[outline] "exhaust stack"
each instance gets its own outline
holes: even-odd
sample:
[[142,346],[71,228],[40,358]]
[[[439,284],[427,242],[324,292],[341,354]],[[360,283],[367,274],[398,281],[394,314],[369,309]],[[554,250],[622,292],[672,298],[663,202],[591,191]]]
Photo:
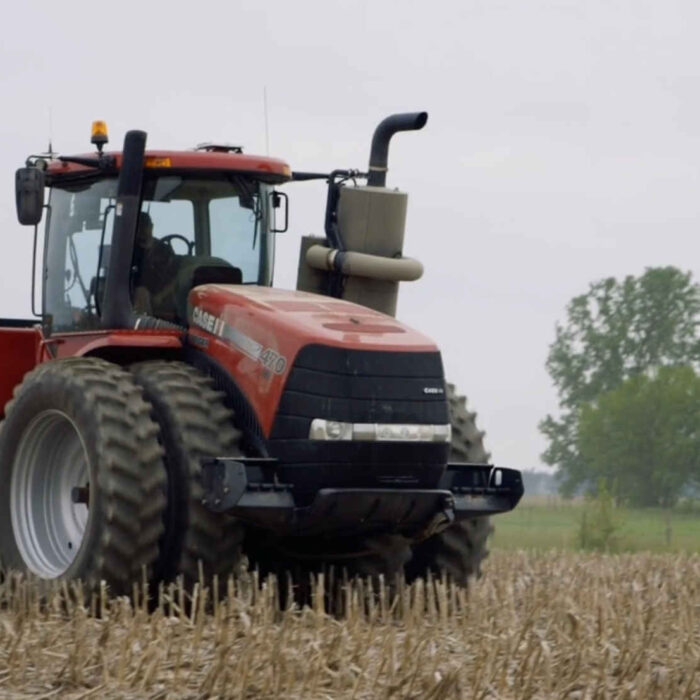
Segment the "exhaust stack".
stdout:
[[373,134],[366,186],[346,186],[329,181],[329,195],[330,209],[327,213],[327,221],[337,222],[337,242],[329,234],[327,240],[311,237],[303,237],[302,242],[297,289],[337,296],[392,316],[396,315],[399,282],[419,279],[424,269],[418,261],[402,257],[408,194],[385,187],[390,141],[396,132],[421,130],[428,121],[427,111],[391,115],[380,122]]
[[386,179],[386,174],[388,170],[388,155],[391,138],[398,132],[403,131],[421,130],[428,121],[428,112],[416,112],[414,113],[405,113],[392,115],[384,119],[376,128],[372,140],[369,163],[369,176],[367,182],[368,186],[385,187]]
[[417,279],[422,275],[422,265],[417,261],[404,258],[403,251],[408,194],[399,190],[385,188],[390,140],[397,132],[423,129],[428,120],[427,111],[391,115],[380,122],[373,135],[369,163],[369,173],[366,187],[345,187],[341,190],[338,208],[338,227],[349,257],[356,253],[365,258],[372,256],[375,262],[373,268],[378,272],[371,276],[360,261],[353,261],[344,285],[343,298],[392,316],[396,316],[399,282]]

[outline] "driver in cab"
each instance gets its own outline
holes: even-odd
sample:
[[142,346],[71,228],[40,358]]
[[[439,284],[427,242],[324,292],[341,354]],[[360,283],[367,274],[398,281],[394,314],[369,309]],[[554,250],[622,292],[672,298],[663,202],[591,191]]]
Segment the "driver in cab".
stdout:
[[178,268],[177,257],[170,245],[154,237],[153,232],[153,223],[150,215],[146,212],[140,212],[135,242],[132,273],[133,285],[133,305],[136,312],[153,316],[167,320],[173,320],[175,316],[175,291]]

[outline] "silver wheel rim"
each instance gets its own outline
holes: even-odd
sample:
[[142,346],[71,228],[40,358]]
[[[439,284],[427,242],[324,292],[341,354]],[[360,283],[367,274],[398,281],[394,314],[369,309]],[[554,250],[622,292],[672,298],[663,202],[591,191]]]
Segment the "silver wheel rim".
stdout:
[[10,490],[11,521],[18,550],[27,568],[39,577],[48,579],[60,577],[68,570],[80,550],[88,522],[89,512],[87,503],[73,503],[73,487],[89,488],[88,456],[81,435],[72,420],[60,410],[46,410],[37,415],[22,434],[13,466]]

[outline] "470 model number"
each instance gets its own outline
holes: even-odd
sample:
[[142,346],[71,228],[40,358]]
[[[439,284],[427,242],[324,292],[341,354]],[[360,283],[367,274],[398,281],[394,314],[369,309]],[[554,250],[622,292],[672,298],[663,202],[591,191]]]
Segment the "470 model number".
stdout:
[[263,366],[276,374],[280,374],[285,371],[287,364],[286,358],[270,348],[265,348],[261,353],[259,357],[259,361]]

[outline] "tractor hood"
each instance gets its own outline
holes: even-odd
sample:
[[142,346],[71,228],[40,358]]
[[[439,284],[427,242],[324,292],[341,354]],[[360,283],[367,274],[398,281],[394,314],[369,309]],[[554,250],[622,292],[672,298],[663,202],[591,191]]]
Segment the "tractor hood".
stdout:
[[[402,351],[436,351],[436,345],[425,336],[399,322],[394,318],[365,307],[345,301],[309,293],[249,285],[206,284],[195,288],[189,295],[189,319],[192,327],[226,338],[226,330],[235,330],[239,333],[249,333],[252,339],[277,346],[286,341],[294,340],[300,347],[310,342],[361,349]],[[276,343],[270,343],[270,334],[281,336]]]
[[322,345],[355,350],[422,353],[435,353],[438,349],[431,340],[393,318],[370,309],[346,301],[308,293],[248,285],[207,284],[196,287],[188,295],[189,343],[214,360],[236,383],[255,411],[263,433],[268,434],[288,374],[299,351],[307,345]]

